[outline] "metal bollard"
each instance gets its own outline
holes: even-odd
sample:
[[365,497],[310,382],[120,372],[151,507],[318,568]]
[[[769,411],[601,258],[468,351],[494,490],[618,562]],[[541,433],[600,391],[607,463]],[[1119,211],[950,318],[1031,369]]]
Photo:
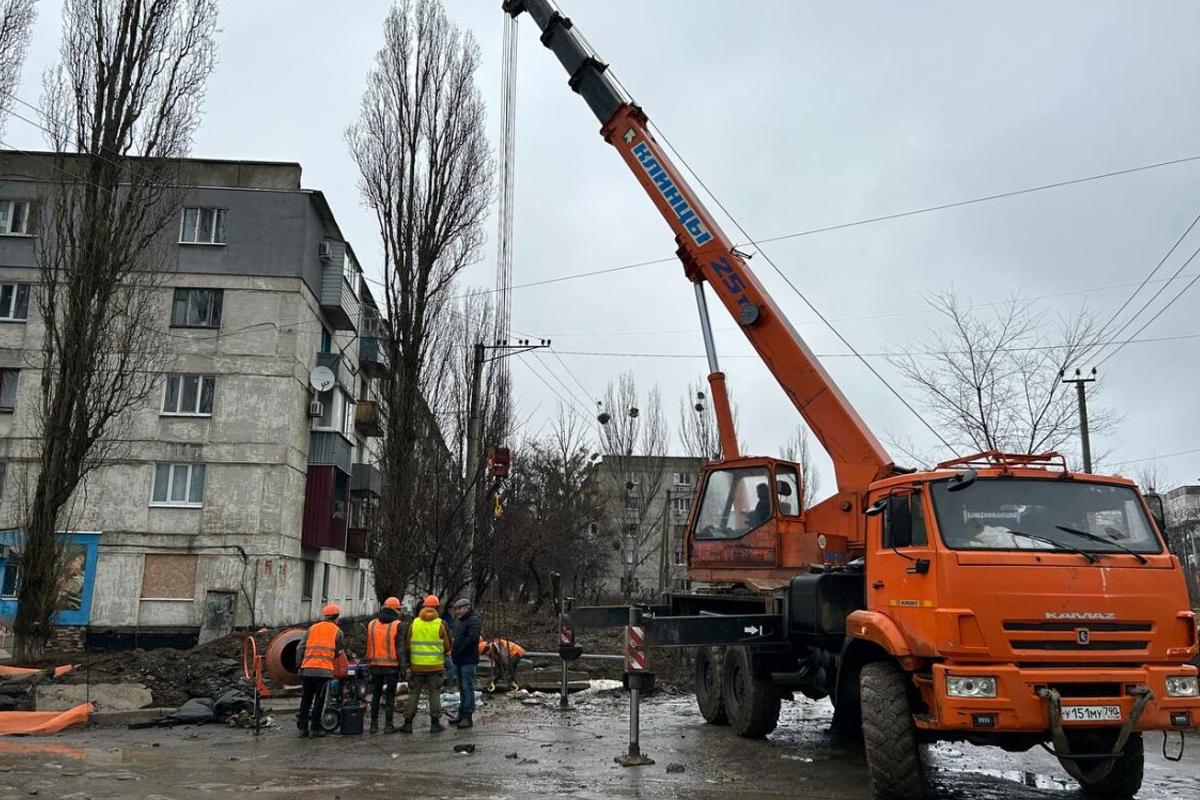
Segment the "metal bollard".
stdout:
[[640,691],[646,668],[645,651],[645,630],[642,625],[641,610],[636,607],[631,606],[629,610],[629,624],[626,630],[626,672],[630,695],[630,730],[628,750],[625,755],[614,758],[615,762],[625,767],[652,765],[655,761],[642,753],[640,747]]
[[559,623],[560,635],[559,654],[561,669],[560,692],[560,702],[557,709],[561,712],[567,712],[575,710],[569,700],[568,657],[579,657],[575,645],[574,632],[570,625],[569,616],[573,599],[563,597],[560,604]]

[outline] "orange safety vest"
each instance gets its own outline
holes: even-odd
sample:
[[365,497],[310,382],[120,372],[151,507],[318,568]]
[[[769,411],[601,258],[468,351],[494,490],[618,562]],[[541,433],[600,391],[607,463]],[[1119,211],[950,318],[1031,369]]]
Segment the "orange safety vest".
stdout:
[[309,628],[305,642],[304,655],[300,670],[314,670],[327,671],[330,675],[334,675],[335,667],[334,663],[337,637],[340,630],[337,624],[327,620],[323,620],[314,624]]
[[377,619],[373,619],[368,625],[366,648],[366,657],[369,665],[379,667],[399,667],[399,661],[396,646],[396,637],[400,622],[396,621],[384,623]]

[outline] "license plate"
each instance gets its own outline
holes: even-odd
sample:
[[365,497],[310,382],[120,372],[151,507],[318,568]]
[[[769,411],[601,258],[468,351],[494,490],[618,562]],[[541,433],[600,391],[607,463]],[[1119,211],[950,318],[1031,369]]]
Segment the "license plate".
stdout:
[[1063,706],[1061,716],[1064,721],[1079,722],[1121,721],[1122,717],[1120,705],[1102,705],[1100,706]]

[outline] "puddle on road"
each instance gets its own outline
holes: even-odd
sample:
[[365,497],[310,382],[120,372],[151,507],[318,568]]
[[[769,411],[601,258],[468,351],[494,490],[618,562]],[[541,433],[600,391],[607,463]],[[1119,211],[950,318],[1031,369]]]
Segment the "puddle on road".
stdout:
[[1077,790],[1077,784],[1035,772],[1018,770],[1004,770],[981,767],[960,768],[940,766],[935,766],[934,770],[939,773],[953,775],[983,776],[1018,783],[1028,788],[1062,790]]

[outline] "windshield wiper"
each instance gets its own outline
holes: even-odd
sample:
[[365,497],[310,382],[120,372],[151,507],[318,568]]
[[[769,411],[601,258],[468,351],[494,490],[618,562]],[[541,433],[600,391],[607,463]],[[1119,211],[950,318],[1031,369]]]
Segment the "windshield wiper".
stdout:
[[1110,545],[1118,550],[1133,556],[1142,564],[1147,564],[1148,560],[1141,554],[1135,551],[1130,548],[1115,541],[1090,532],[1062,525],[1055,525],[1056,528],[1065,532],[1099,543]]
[[1087,551],[1066,543],[1061,542],[1048,537],[1041,536],[1010,529],[1008,533],[1014,536],[1018,536],[1051,545],[1053,549],[1070,551],[1082,556],[1090,563],[1097,563],[1099,554]]

